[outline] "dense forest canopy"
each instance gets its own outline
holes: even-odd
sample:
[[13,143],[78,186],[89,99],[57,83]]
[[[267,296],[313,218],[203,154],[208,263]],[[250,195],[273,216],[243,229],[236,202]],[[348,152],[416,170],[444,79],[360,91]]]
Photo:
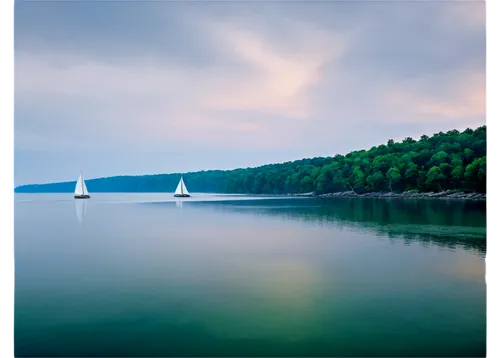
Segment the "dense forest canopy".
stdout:
[[[281,194],[314,192],[318,194],[352,190],[358,193],[387,191],[400,192],[408,190],[429,191],[439,191],[453,189],[464,191],[486,193],[486,126],[482,126],[474,130],[469,128],[461,132],[457,130],[436,133],[432,136],[422,135],[418,141],[409,137],[400,142],[389,141],[384,145],[375,146],[368,150],[353,151],[345,155],[338,154],[333,157],[319,157],[257,167],[224,171],[214,170],[194,172],[183,174],[185,183],[192,192],[263,194]],[[137,176],[122,176],[94,179],[86,181],[89,192],[173,192],[180,178],[180,173]],[[75,181],[69,182],[38,185],[28,185],[17,187],[15,192],[74,192]]]

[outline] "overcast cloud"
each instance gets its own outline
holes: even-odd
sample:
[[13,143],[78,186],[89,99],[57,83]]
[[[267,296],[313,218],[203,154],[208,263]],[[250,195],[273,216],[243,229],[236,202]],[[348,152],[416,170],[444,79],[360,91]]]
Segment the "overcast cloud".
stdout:
[[88,178],[117,175],[178,172],[245,167],[309,157],[333,155],[384,143],[391,138],[395,140],[457,128],[476,127],[485,124],[485,2],[195,2],[18,2],[15,6],[15,184],[75,180],[81,168]]

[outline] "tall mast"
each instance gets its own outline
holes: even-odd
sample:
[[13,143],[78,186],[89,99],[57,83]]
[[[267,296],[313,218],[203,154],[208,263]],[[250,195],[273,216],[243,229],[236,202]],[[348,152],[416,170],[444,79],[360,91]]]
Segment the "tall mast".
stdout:
[[81,182],[82,190],[82,195],[85,195],[84,191],[84,187],[83,184],[84,186],[84,181],[83,176],[81,170],[80,172],[80,176],[82,180]]
[[181,195],[183,195],[183,186],[184,182],[183,184],[183,179],[181,175]]

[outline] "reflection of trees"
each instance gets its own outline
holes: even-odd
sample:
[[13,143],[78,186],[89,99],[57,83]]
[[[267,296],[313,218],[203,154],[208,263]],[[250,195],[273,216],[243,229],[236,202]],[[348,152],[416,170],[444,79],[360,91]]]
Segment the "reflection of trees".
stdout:
[[373,232],[380,236],[388,237],[390,240],[403,239],[408,243],[417,241],[421,243],[430,243],[451,248],[459,246],[469,249],[475,249],[482,253],[486,253],[486,206],[484,202],[432,200],[353,198],[338,198],[336,199],[273,199],[262,201],[244,200],[236,201],[207,202],[198,204],[211,205],[227,210],[245,212],[251,212],[258,215],[273,216],[285,219],[296,220],[325,224],[334,224],[338,227]]

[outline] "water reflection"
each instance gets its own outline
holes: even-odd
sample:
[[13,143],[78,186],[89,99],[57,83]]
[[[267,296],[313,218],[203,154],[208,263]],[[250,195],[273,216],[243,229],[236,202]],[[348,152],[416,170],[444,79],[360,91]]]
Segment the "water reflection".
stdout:
[[87,212],[87,201],[85,200],[75,200],[75,204],[76,214],[78,221],[81,227],[83,224],[84,218]]
[[431,243],[439,246],[451,248],[462,247],[476,250],[483,254],[486,254],[486,204],[482,202],[431,200],[391,200],[364,198],[340,198],[338,199],[305,199],[289,200],[285,203],[281,200],[273,199],[262,202],[240,200],[215,202],[192,203],[198,205],[211,205],[215,208],[222,210],[274,217],[287,220],[299,220],[316,225],[334,225],[339,228],[354,230],[368,231],[390,240],[404,239],[407,244],[414,242],[425,244]]

